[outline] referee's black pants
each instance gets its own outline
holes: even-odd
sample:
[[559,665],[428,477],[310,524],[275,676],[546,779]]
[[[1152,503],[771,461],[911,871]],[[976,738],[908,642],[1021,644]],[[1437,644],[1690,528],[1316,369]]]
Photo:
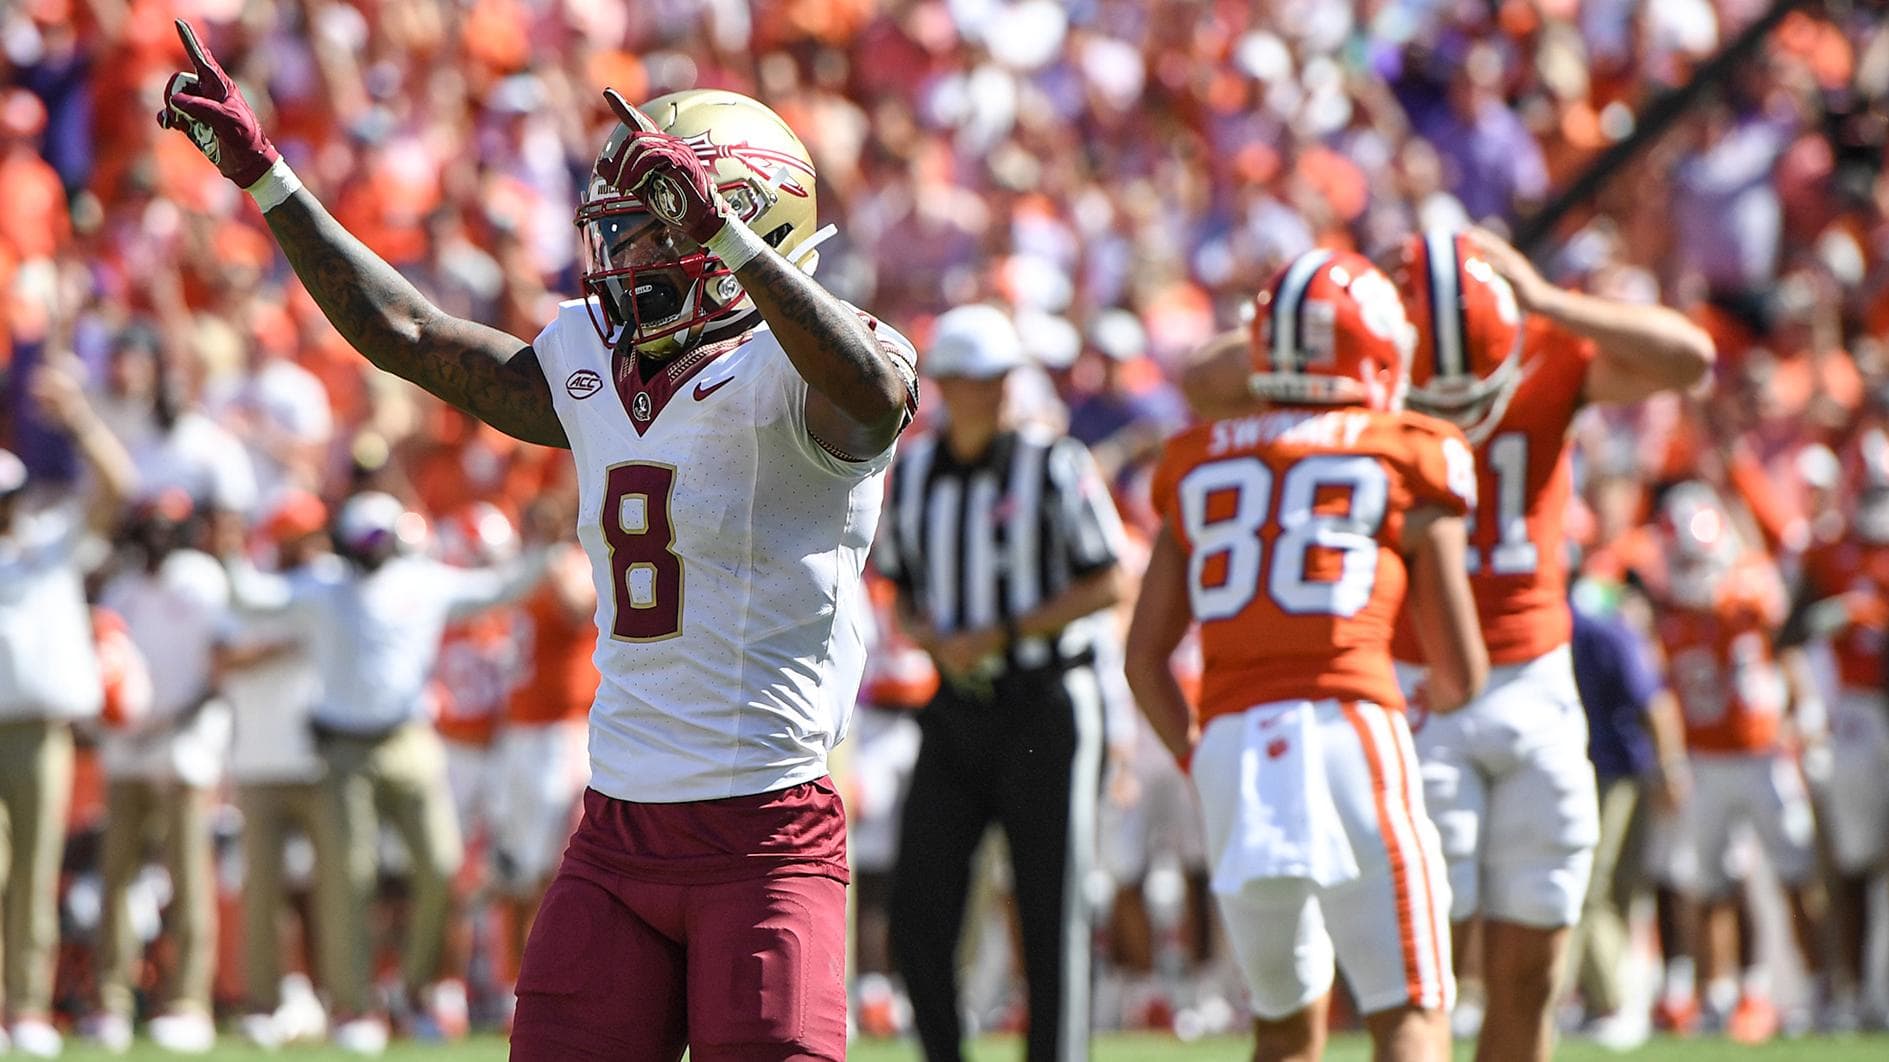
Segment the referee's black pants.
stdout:
[[1072,669],[1006,673],[984,697],[946,686],[918,717],[922,739],[905,808],[891,902],[891,944],[913,1007],[919,1038],[929,1062],[952,1062],[963,1059],[956,962],[974,852],[991,821],[1000,823],[1008,837],[1028,993],[1028,1061],[1051,1062],[1089,1057],[1091,931],[1083,885],[1092,864],[1104,742],[1102,708],[1094,669],[1081,665]]

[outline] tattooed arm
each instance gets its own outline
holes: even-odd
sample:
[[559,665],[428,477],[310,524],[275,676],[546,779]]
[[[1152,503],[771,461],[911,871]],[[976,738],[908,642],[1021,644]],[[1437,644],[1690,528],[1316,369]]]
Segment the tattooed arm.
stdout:
[[377,367],[403,377],[512,436],[544,445],[568,446],[531,346],[499,331],[446,315],[387,264],[346,231],[293,175],[262,129],[254,110],[189,24],[179,20],[174,25],[193,69],[174,74],[166,85],[158,125],[184,133],[222,175],[252,194],[298,277],[342,336]]
[[377,367],[402,377],[517,439],[567,449],[568,442],[553,405],[549,388],[530,345],[499,330],[450,316],[431,303],[402,276],[345,230],[305,188],[265,214],[265,219],[294,270],[331,323],[352,346]]
[[830,449],[859,457],[875,455],[889,447],[905,424],[913,387],[900,358],[856,310],[831,294],[799,268],[771,250],[757,255],[735,274],[809,388],[805,411],[809,432]]

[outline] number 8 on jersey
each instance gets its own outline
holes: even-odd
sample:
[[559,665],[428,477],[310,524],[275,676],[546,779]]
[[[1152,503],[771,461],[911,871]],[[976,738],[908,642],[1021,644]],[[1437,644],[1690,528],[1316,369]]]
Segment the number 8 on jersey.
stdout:
[[607,469],[602,517],[602,535],[608,548],[613,589],[611,636],[621,640],[650,641],[674,637],[681,633],[685,584],[682,562],[674,550],[675,534],[669,505],[675,487],[676,469],[668,464],[630,461]]

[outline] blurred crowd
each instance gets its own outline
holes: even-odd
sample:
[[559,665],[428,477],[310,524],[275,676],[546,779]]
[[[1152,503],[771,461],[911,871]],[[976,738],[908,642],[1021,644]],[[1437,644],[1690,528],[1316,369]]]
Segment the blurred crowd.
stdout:
[[[416,1031],[450,1036],[472,1020],[497,1022],[539,864],[520,877],[479,794],[483,753],[521,721],[510,705],[548,683],[530,626],[581,594],[557,574],[573,490],[565,457],[511,440],[368,366],[340,340],[290,274],[250,201],[153,120],[169,72],[186,66],[169,20],[191,18],[257,107],[277,146],[344,224],[449,311],[530,338],[579,287],[574,205],[611,121],[601,87],[635,100],[686,87],[730,87],[766,101],[803,136],[819,169],[823,218],[840,228],[823,250],[820,280],[925,345],[932,318],[954,305],[983,300],[1009,309],[1041,370],[1021,377],[1031,403],[1094,448],[1132,525],[1151,526],[1142,473],[1187,412],[1168,380],[1192,349],[1240,319],[1241,304],[1282,261],[1318,244],[1382,254],[1414,229],[1479,222],[1510,229],[1635,126],[1635,116],[1765,11],[1759,0],[811,0],[18,0],[0,14],[0,443],[20,464],[0,466],[1,542],[24,541],[30,515],[64,512],[58,559],[84,578],[109,694],[79,727],[55,985],[35,984],[14,942],[37,933],[8,894],[6,1002],[17,1048],[33,1047],[35,1019],[89,1015],[185,1017],[165,1035],[188,1048],[211,1009],[272,1018],[254,1036],[296,1036],[325,980],[313,940],[256,946],[281,912],[243,916],[244,883],[261,877],[306,912],[315,859],[286,826],[255,844],[258,789],[310,783],[313,753],[291,754],[295,690],[268,676],[284,637],[229,618],[236,588],[206,554],[278,571],[322,563],[326,537],[353,562],[368,548],[335,518],[368,493],[400,500],[383,528],[408,553],[475,570],[534,557],[549,579],[451,627],[427,699],[463,783],[453,807],[466,852],[435,852],[450,911],[444,938],[386,993]],[[1711,393],[1584,415],[1570,525],[1586,554],[1579,603],[1653,641],[1634,589],[1658,563],[1653,496],[1676,479],[1706,482],[1786,584],[1797,583],[1804,555],[1843,530],[1889,420],[1889,30],[1880,0],[1826,0],[1787,17],[1762,49],[1566,217],[1540,262],[1557,283],[1682,308],[1713,333],[1720,355]],[[1159,1025],[1215,989],[1177,987],[1177,969],[1212,952],[1210,934],[1183,924],[1197,876],[1186,851],[1115,859],[1124,910],[1097,932],[1124,985],[1110,1020]],[[853,748],[852,803],[885,827],[904,742],[895,715]],[[1128,706],[1116,714],[1115,830],[1150,829],[1139,763],[1161,756]],[[393,846],[377,860],[382,931],[431,899],[418,856]],[[868,695],[894,710],[923,702],[926,663],[888,641]],[[862,937],[862,1024],[892,1032],[900,1022],[888,965]],[[1819,712],[1801,711],[1781,739],[1821,800]],[[1000,1017],[1013,974],[995,961],[984,994]],[[1889,991],[1831,969],[1824,996]],[[1190,1011],[1191,1029],[1229,1023],[1236,1000]],[[24,749],[14,725],[0,702],[0,754]],[[100,838],[129,808],[139,822],[125,839]]]

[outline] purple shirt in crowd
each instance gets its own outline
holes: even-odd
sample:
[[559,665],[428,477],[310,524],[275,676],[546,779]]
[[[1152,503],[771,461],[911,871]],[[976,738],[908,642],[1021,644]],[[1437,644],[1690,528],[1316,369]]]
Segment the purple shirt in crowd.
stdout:
[[1572,657],[1576,683],[1588,718],[1590,759],[1601,781],[1648,774],[1657,765],[1646,723],[1648,705],[1661,686],[1648,664],[1640,638],[1617,613],[1592,616],[1579,607],[1573,607]]
[[1479,107],[1472,121],[1466,121],[1450,107],[1436,107],[1418,128],[1443,160],[1449,188],[1473,220],[1493,217],[1512,218],[1516,201],[1538,199],[1547,192],[1546,165],[1539,145],[1510,110],[1492,102]]

